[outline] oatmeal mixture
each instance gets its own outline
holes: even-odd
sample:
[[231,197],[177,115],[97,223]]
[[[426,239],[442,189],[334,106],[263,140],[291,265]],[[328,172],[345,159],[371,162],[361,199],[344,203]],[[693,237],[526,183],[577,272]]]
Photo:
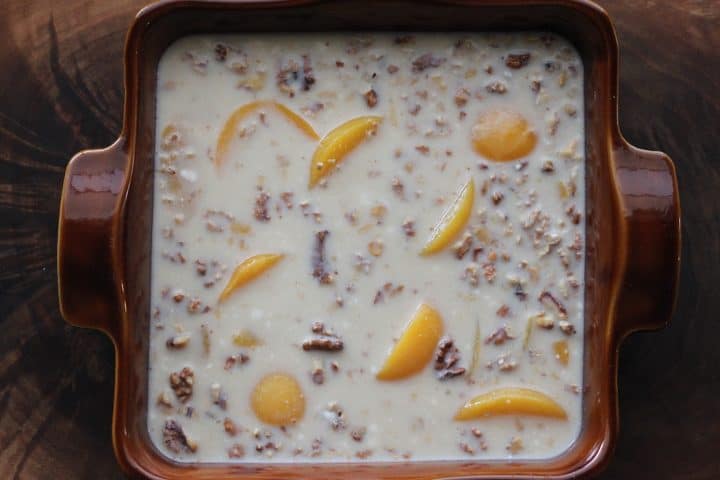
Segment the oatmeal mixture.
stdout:
[[327,34],[192,36],[173,43],[159,62],[158,85],[148,430],[160,452],[181,462],[295,462],[530,459],[555,457],[572,445],[581,428],[585,219],[583,68],[577,52],[561,37],[538,33],[498,34]]

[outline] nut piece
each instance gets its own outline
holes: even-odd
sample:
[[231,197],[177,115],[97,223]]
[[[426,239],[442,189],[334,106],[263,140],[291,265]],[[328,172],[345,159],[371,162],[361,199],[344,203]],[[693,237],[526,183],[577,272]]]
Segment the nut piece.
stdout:
[[523,53],[521,54],[509,54],[506,58],[505,63],[509,68],[518,69],[523,67],[527,65],[530,59],[531,55],[530,53]]
[[495,330],[491,335],[486,338],[485,344],[489,344],[500,345],[504,344],[507,340],[511,340],[515,338],[511,333],[507,326],[503,325]]
[[180,425],[174,419],[170,419],[165,422],[163,429],[163,442],[166,448],[174,453],[194,453],[197,449],[197,445],[188,439]]
[[181,371],[171,373],[169,377],[169,383],[179,401],[183,403],[187,402],[192,395],[193,391],[194,377],[194,371],[188,367],[184,367]]
[[171,349],[181,349],[185,347],[188,343],[190,339],[190,333],[182,333],[169,338],[166,342],[166,346]]
[[238,433],[238,429],[236,425],[230,418],[226,417],[223,422],[223,427],[225,432],[230,436],[234,436]]
[[320,284],[332,284],[334,281],[334,275],[329,271],[330,269],[325,258],[325,244],[326,240],[329,235],[329,231],[325,230],[316,232],[315,237],[316,237],[316,241],[312,257],[313,273],[313,277],[318,279]]
[[314,350],[327,351],[341,351],[344,346],[342,339],[331,330],[327,329],[323,323],[318,321],[314,321],[311,326],[311,329],[315,336],[305,340],[302,345],[303,350],[308,351]]
[[558,326],[561,331],[565,334],[568,335],[572,335],[576,333],[576,330],[574,326],[567,321],[566,320],[562,320],[558,322]]
[[368,91],[363,95],[367,104],[369,108],[373,108],[378,102],[378,96],[375,90],[371,88],[369,91]]
[[535,323],[538,327],[546,329],[552,329],[554,326],[554,321],[553,317],[549,315],[544,312],[536,315],[530,318],[535,321]]
[[231,458],[240,458],[244,457],[245,453],[244,447],[240,444],[236,443],[232,445],[228,451],[228,457]]
[[435,362],[434,367],[437,372],[437,379],[444,380],[464,374],[466,370],[464,367],[457,366],[457,364],[460,359],[460,354],[452,339],[446,336],[441,339],[438,344],[435,355]]

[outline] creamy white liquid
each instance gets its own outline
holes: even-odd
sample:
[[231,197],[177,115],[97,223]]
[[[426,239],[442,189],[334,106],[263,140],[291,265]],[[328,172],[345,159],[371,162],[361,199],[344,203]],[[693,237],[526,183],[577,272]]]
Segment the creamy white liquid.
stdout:
[[[583,67],[577,52],[564,39],[536,34],[441,34],[416,34],[410,42],[395,43],[395,35],[218,35],[182,38],[163,55],[158,68],[157,136],[152,265],[152,305],[148,429],[158,450],[182,462],[306,462],[550,458],[569,448],[581,429],[585,215],[583,96]],[[367,114],[384,117],[378,131],[347,156],[322,186],[308,190],[309,164],[317,144],[271,108],[250,115],[239,125],[249,133],[232,141],[224,166],[213,165],[218,134],[235,108],[255,100],[277,100],[305,118],[321,136],[347,120]],[[374,376],[420,302],[430,304],[442,315],[445,329],[461,353],[460,366],[470,367],[477,328],[482,338],[478,365],[473,374],[438,381],[432,362],[419,374],[396,382],[379,382]],[[480,276],[475,288],[463,276],[474,252],[458,260],[452,247],[429,257],[418,256],[429,234],[462,185],[471,175],[476,189],[474,212],[465,230],[484,229],[484,240],[474,240]],[[538,137],[537,147],[525,158],[501,164],[484,159],[473,150],[469,134],[480,113],[495,108],[515,111],[528,120]],[[457,423],[452,416],[469,398],[501,386],[530,387],[551,396],[568,412],[567,420],[509,416]],[[259,422],[250,406],[250,391],[262,377],[274,371],[293,375],[303,389],[307,406],[302,421],[283,430]],[[286,258],[218,306],[218,296],[237,263],[259,253],[284,253]],[[315,81],[306,92],[298,82],[292,98],[275,84],[278,65],[292,57],[302,66],[302,55],[309,55]],[[314,321],[322,321],[345,341],[342,352],[305,352],[300,347]],[[333,285],[321,285],[312,275],[311,259],[316,231],[328,230],[327,259],[337,274]],[[195,452],[172,452],[163,444],[163,424],[173,418],[197,447]],[[193,393],[183,404],[170,389],[169,375],[185,367],[194,370]],[[558,310],[537,300],[543,291],[551,292],[564,306],[576,334],[560,332]],[[524,349],[527,318],[544,311],[556,321],[553,329],[534,328]],[[252,215],[259,186],[269,195],[269,222],[260,222]],[[245,328],[264,342],[254,349],[235,347],[233,336]],[[412,61],[428,52],[444,60],[437,66],[413,73]],[[529,63],[518,70],[504,65],[507,53],[530,53]],[[484,340],[504,324],[515,337],[498,346]],[[554,356],[552,343],[563,340],[568,341],[569,363],[564,367]],[[548,216],[545,230],[521,225],[537,211]],[[213,403],[211,384],[219,384],[228,399],[225,411]],[[333,430],[331,403],[342,409],[346,429]],[[388,282],[405,289],[374,303],[378,291]],[[190,335],[185,348],[168,348],[165,341],[184,332]],[[488,282],[482,267],[494,251],[496,277]],[[244,352],[251,360],[225,370],[226,358]],[[384,248],[379,258],[368,254],[368,242],[381,239]],[[217,43],[232,47],[223,62],[214,58]],[[454,98],[461,87],[470,91],[466,105],[458,106]],[[369,213],[379,203],[388,209],[381,223]],[[356,253],[372,262],[368,273],[356,267]],[[232,437],[222,428],[225,417],[232,420],[239,432]],[[163,130],[171,124],[180,134],[176,140],[163,139]],[[324,384],[314,384],[310,371],[323,367]],[[369,107],[363,94],[372,88],[377,94],[377,105]],[[414,220],[415,236],[409,238],[401,226],[408,219]],[[506,86],[503,94],[489,92],[485,86],[496,81]],[[245,455],[229,459],[227,450],[238,443]],[[517,367],[503,372],[496,361],[502,356]],[[209,353],[204,352],[202,324],[209,328]],[[283,205],[282,192],[293,192],[292,210]],[[526,300],[518,298],[512,279],[520,279]],[[395,176],[403,183],[404,199],[392,189]],[[351,430],[367,429],[361,442],[351,439]],[[208,264],[204,277],[197,272],[197,259]],[[571,222],[570,206],[581,216],[578,225]],[[187,310],[193,297],[201,301],[193,314]],[[554,172],[541,171],[547,159],[553,162]],[[505,196],[496,206],[491,197],[496,191]],[[496,313],[505,304],[510,312],[503,318]],[[471,433],[473,427],[482,433],[482,442]],[[276,448],[255,448],[271,441]],[[217,271],[222,277],[207,288]],[[170,406],[157,402],[163,393]],[[355,211],[355,225],[347,219]]]

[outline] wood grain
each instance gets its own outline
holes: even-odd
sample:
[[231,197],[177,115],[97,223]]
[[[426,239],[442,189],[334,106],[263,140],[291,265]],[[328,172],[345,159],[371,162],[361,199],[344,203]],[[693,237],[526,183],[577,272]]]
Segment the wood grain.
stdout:
[[[109,145],[120,131],[122,106],[122,47],[127,26],[143,1],[31,0],[6,0],[0,4],[0,28],[4,41],[0,53],[0,354],[0,478],[122,479],[114,460],[110,438],[113,379],[112,343],[100,333],[67,327],[58,313],[55,250],[60,185],[67,160],[78,150]],[[720,297],[715,290],[720,279],[720,164],[716,157],[720,112],[720,5],[716,0],[638,1],[608,0],[602,2],[614,18],[621,42],[621,127],[633,145],[666,151],[677,163],[683,210],[683,261],[680,296],[672,325],[661,332],[632,336],[622,347],[619,375],[621,431],[617,452],[603,479],[720,479],[720,373]]]

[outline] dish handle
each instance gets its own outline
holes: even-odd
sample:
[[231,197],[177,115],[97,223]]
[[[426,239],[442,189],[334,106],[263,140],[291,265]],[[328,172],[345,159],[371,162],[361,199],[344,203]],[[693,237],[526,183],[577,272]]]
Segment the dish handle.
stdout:
[[615,151],[616,169],[622,197],[622,211],[626,225],[627,243],[626,268],[621,286],[618,304],[616,333],[622,338],[635,331],[662,328],[669,322],[676,300],[680,263],[681,230],[680,207],[676,173],[672,160],[664,153],[635,148],[623,140],[620,147]]
[[83,151],[73,156],[66,169],[60,204],[57,253],[59,300],[61,313],[67,322],[74,325],[99,329],[116,339],[120,315],[118,262],[120,245],[120,230],[119,214],[124,193],[128,158],[125,139],[121,137],[112,145],[104,149]]

